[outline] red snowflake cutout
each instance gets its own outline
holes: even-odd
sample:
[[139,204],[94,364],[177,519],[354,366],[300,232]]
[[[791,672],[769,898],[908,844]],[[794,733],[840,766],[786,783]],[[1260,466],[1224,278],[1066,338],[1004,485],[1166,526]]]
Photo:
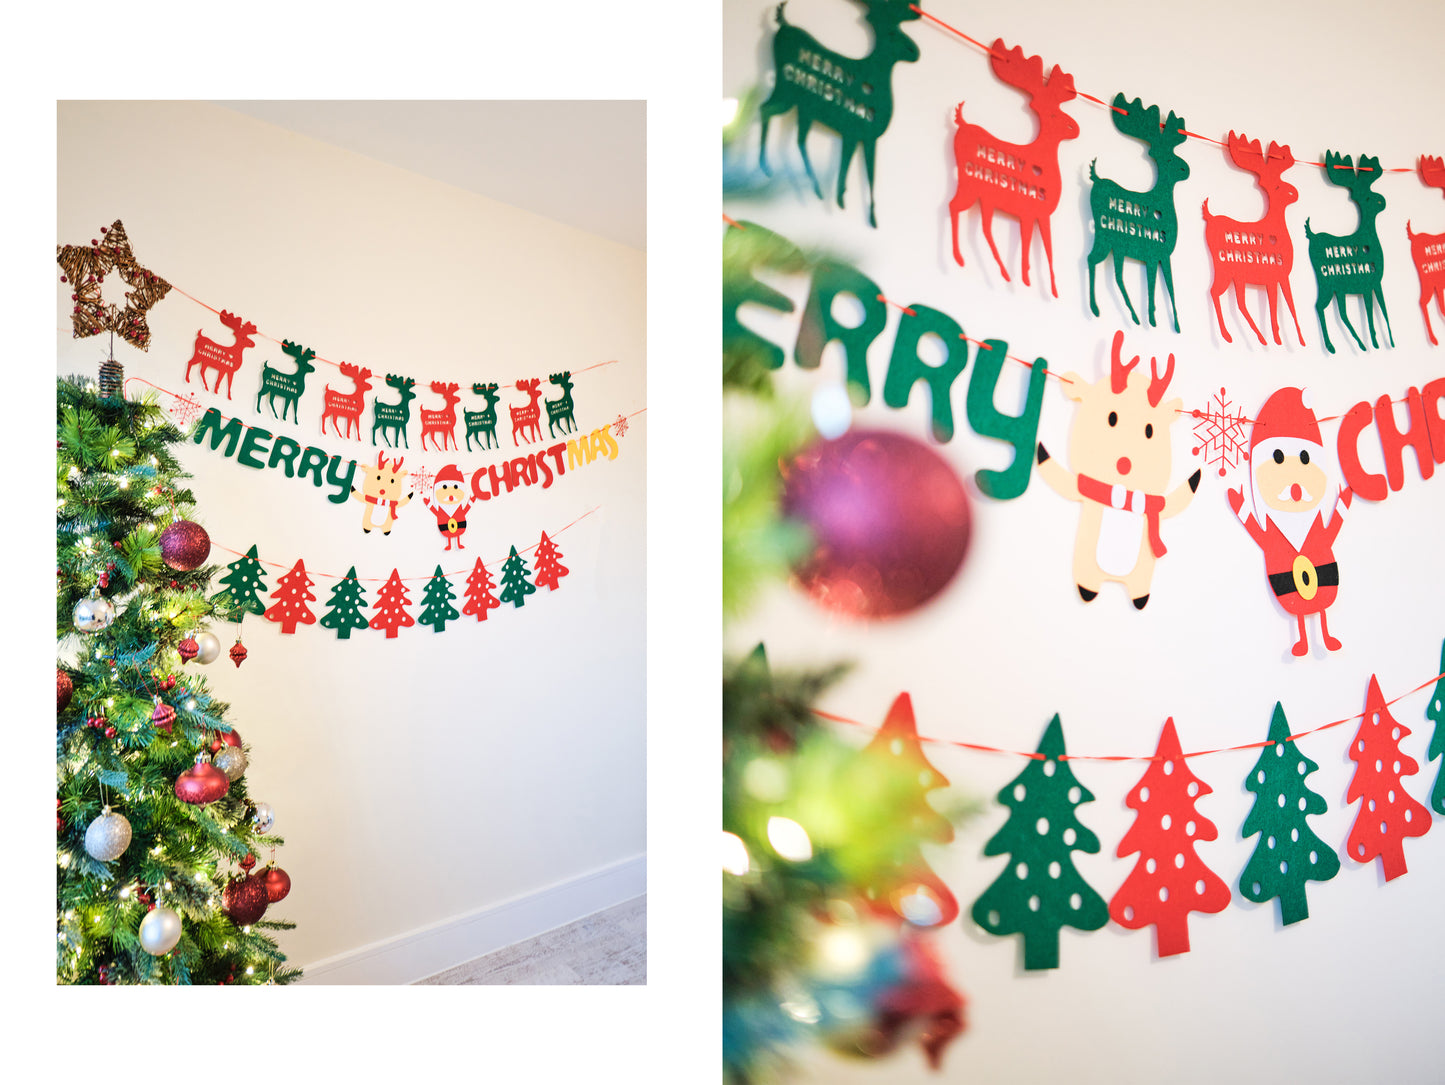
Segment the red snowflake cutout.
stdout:
[[417,491],[424,495],[432,490],[432,484],[435,476],[425,466],[421,466],[411,473],[411,479]]
[[619,437],[624,436],[628,428],[628,424],[625,416],[619,415],[618,419],[613,424],[613,430],[615,435]]
[[1207,464],[1218,465],[1218,475],[1223,477],[1243,460],[1247,451],[1246,420],[1241,411],[1230,412],[1230,404],[1225,395],[1226,391],[1222,386],[1220,392],[1212,398],[1217,409],[1191,410],[1192,417],[1201,420],[1194,425],[1193,436],[1202,443],[1191,450],[1194,455],[1205,455]]
[[200,414],[202,410],[202,404],[193,394],[184,396],[176,396],[176,401],[169,409],[180,427],[189,426]]

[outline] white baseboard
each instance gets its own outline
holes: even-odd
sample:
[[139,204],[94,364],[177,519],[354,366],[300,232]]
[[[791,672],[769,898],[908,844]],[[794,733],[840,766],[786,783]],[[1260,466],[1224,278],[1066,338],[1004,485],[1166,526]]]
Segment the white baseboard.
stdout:
[[646,858],[643,854],[494,905],[306,965],[300,984],[323,985],[409,984],[475,958],[538,935],[646,893]]

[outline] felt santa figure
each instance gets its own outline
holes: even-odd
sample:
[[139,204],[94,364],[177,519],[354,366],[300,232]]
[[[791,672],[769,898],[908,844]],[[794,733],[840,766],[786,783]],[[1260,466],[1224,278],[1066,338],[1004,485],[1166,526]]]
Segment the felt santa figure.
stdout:
[[1326,521],[1321,506],[1330,488],[1320,430],[1305,390],[1285,387],[1273,393],[1260,410],[1252,428],[1249,457],[1250,500],[1238,489],[1228,490],[1229,503],[1250,535],[1263,551],[1269,584],[1279,604],[1298,621],[1298,640],[1291,649],[1295,656],[1307,655],[1306,616],[1317,615],[1322,638],[1329,651],[1339,650],[1341,642],[1329,634],[1325,612],[1336,597],[1339,575],[1332,547],[1353,496],[1348,487],[1337,493]]
[[467,516],[472,503],[463,503],[466,497],[463,475],[456,465],[446,465],[436,475],[431,499],[423,498],[424,503],[436,519],[439,532],[447,541],[446,550],[450,551],[454,540],[459,550],[464,548],[461,540],[467,526]]

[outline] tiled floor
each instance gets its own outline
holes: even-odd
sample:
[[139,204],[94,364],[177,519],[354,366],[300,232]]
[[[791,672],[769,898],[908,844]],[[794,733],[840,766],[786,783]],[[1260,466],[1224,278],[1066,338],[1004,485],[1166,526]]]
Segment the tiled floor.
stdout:
[[417,982],[432,985],[644,985],[646,981],[646,896],[643,895],[520,943],[505,948]]

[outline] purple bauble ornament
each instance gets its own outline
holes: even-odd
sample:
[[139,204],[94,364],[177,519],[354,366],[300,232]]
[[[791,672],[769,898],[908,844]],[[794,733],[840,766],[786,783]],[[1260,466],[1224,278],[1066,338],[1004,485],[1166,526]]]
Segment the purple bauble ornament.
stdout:
[[798,580],[815,601],[855,618],[881,618],[904,614],[932,600],[948,585],[962,564],[971,537],[971,510],[964,487],[951,466],[933,449],[919,440],[893,432],[853,430],[835,440],[819,440],[783,466],[783,512],[809,527],[815,542],[813,551],[794,569]]
[[173,569],[181,571],[192,571],[204,564],[210,552],[211,542],[207,533],[199,524],[188,520],[176,520],[163,530],[159,539],[162,557],[166,565]]

